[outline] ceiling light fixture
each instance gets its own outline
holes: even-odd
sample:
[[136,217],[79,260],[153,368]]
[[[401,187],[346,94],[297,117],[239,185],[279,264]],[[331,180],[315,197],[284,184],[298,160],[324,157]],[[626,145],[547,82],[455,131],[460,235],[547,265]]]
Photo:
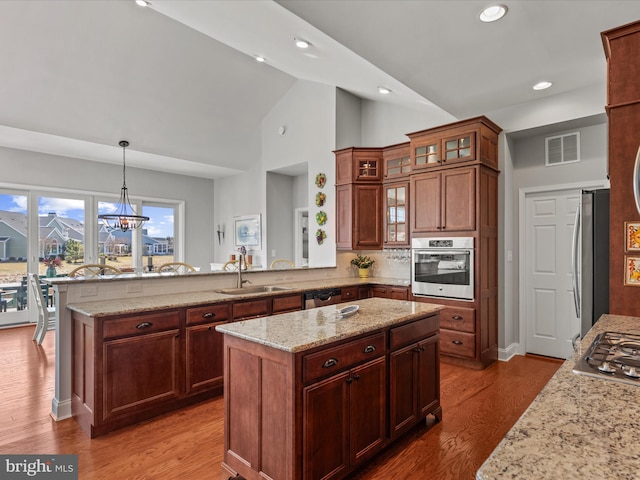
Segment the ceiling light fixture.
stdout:
[[295,38],[294,40],[297,47],[303,49],[309,48],[311,44],[307,41],[302,39]]
[[552,82],[546,81],[541,81],[533,86],[532,88],[535,90],[543,90],[548,88],[552,86]]
[[128,190],[126,186],[126,176],[125,149],[130,145],[128,141],[123,140],[118,143],[123,149],[123,183],[118,204],[112,213],[98,215],[98,219],[103,220],[109,229],[119,229],[125,232],[130,229],[135,229],[140,228],[149,217],[139,215],[129,200]]
[[479,16],[480,20],[487,23],[496,21],[504,17],[509,9],[504,5],[494,5],[484,8]]
[[260,55],[256,55],[255,57],[256,61],[261,63],[266,61],[265,57],[264,57]]
[[135,3],[140,6],[142,7],[146,7],[151,5],[151,3],[149,1],[145,0],[135,0]]
[[378,87],[378,92],[381,94],[386,95],[391,93],[391,91],[389,88],[381,86]]

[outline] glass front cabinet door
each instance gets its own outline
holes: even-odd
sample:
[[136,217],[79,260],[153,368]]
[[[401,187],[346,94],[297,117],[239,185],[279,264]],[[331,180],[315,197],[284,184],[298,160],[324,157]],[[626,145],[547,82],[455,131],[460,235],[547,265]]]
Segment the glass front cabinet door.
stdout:
[[385,246],[409,246],[410,242],[409,236],[408,215],[409,182],[399,182],[384,185],[385,199],[385,229],[384,242]]

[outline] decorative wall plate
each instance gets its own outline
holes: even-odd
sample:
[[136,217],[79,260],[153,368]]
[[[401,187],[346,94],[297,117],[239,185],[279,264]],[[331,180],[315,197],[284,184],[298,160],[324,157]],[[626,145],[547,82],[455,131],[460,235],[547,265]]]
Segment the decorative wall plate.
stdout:
[[322,192],[318,192],[315,197],[315,202],[316,206],[320,207],[324,206],[326,199],[326,195]]
[[322,229],[317,229],[316,233],[315,234],[316,240],[318,244],[318,245],[322,245],[324,241],[327,237],[326,232]]
[[320,174],[316,175],[315,181],[315,185],[319,188],[323,188],[325,186],[326,182],[326,175],[323,173],[318,173]]
[[320,211],[316,213],[316,220],[318,224],[319,225],[323,225],[326,223],[327,219],[327,215],[324,211]]

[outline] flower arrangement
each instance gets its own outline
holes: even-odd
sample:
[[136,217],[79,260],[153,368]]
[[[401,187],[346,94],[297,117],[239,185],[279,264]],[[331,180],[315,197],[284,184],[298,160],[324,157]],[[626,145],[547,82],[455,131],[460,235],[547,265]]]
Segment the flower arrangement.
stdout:
[[367,269],[376,261],[367,256],[363,256],[358,254],[355,258],[351,260],[351,264],[361,269]]
[[53,268],[58,267],[62,265],[62,262],[60,258],[56,256],[52,256],[44,259],[43,262],[48,268]]

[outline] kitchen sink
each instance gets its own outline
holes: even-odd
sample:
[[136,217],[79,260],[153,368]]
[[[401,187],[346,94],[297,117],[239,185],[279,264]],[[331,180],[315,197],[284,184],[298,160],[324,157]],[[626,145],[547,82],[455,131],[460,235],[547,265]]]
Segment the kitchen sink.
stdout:
[[217,290],[217,293],[220,293],[230,295],[240,295],[258,293],[265,293],[283,291],[292,289],[292,287],[275,286],[263,285],[261,286],[257,285],[255,286],[247,286],[239,288],[232,288]]

